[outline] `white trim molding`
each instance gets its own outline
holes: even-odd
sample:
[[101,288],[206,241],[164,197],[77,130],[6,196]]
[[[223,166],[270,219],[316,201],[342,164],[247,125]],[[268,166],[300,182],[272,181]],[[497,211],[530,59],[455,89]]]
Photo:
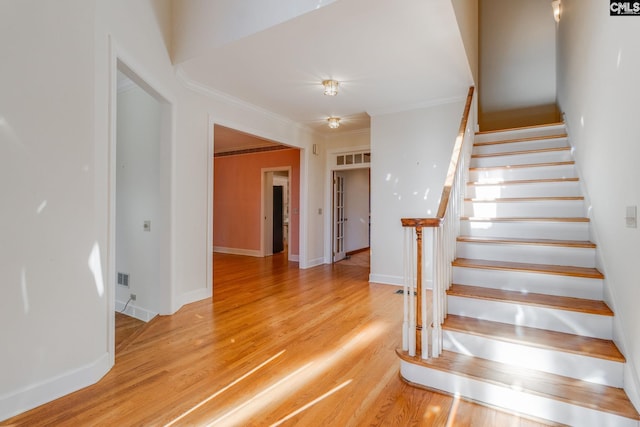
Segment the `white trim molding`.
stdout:
[[85,365],[44,381],[30,385],[14,392],[0,396],[0,421],[11,417],[81,389],[97,382],[111,369],[112,365],[109,353],[105,353],[94,361]]
[[[127,306],[127,303],[122,301],[116,300],[116,311],[117,311],[145,322],[148,322],[156,316],[159,313],[148,310],[144,308],[131,303],[130,301]],[[126,311],[124,309],[126,305]]]
[[262,257],[262,254],[260,250],[256,250],[237,248],[231,248],[216,246],[213,247],[213,252],[228,254],[235,255],[239,255],[257,257]]

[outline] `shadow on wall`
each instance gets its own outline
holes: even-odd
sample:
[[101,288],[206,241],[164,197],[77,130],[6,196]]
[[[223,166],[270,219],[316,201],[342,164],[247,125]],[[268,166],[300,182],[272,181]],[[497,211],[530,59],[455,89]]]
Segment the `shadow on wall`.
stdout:
[[480,131],[486,131],[536,125],[560,122],[562,119],[559,108],[556,104],[548,104],[544,105],[534,106],[514,109],[495,111],[480,111],[479,118]]

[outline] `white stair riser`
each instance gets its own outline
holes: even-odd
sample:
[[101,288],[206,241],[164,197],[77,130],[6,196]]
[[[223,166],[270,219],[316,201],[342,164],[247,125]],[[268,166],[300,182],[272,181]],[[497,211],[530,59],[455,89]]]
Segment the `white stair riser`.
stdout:
[[570,147],[566,138],[555,138],[551,139],[547,139],[523,141],[486,145],[475,145],[473,148],[473,154],[486,154],[513,151],[520,151],[542,149],[547,148]]
[[559,265],[568,265],[591,268],[595,268],[595,248],[582,248],[562,246],[544,245],[511,244],[474,243],[472,242],[457,242],[456,249],[456,255],[461,258],[478,259],[501,261]]
[[484,169],[469,170],[469,182],[496,182],[516,180],[535,179],[575,178],[577,175],[573,164],[568,164],[564,165],[543,166],[510,168]]
[[457,267],[453,267],[452,282],[456,284],[515,291],[525,293],[544,294],[596,300],[603,300],[603,280],[577,277],[513,271],[506,271],[477,268]]
[[555,135],[566,134],[566,127],[562,124],[557,125],[532,128],[518,129],[507,131],[494,132],[475,135],[474,141],[479,142],[487,142],[508,140],[520,138],[526,138],[548,136]]
[[549,349],[533,347],[527,345],[502,341],[483,336],[468,334],[458,331],[444,330],[444,349],[481,358],[525,368],[539,370],[550,373],[615,387],[623,387],[623,363]]
[[584,200],[538,200],[536,201],[504,201],[494,202],[476,201],[464,201],[464,216],[485,218],[516,217],[585,217]]
[[534,306],[509,302],[486,300],[453,296],[448,296],[448,313],[463,316],[498,322],[518,325],[604,339],[611,339],[613,323],[611,316],[596,315],[544,307]]
[[463,235],[482,237],[503,237],[537,239],[580,240],[589,240],[589,222],[564,222],[542,221],[521,222],[519,221],[503,222],[497,221],[492,222],[480,221],[475,221],[468,219],[464,219],[460,221],[460,234]]
[[532,183],[514,184],[502,185],[498,184],[492,185],[471,185],[467,186],[466,195],[467,198],[502,198],[525,197],[572,197],[581,196],[580,184],[576,181],[567,181],[565,182],[554,182]]
[[571,161],[572,159],[572,155],[570,150],[565,150],[561,151],[543,152],[537,153],[517,154],[475,158],[472,157],[470,167],[489,167],[513,165],[544,163]]
[[403,378],[410,382],[441,390],[454,395],[524,414],[568,425],[587,427],[615,426],[620,427],[638,427],[638,421],[568,403],[563,401],[532,394],[521,391],[523,384],[514,383],[507,387],[482,381],[469,377],[401,361],[400,372]]

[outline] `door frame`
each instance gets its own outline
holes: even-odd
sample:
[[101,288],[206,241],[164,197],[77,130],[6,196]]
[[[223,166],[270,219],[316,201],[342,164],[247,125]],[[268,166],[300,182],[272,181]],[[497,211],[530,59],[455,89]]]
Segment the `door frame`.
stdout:
[[117,80],[118,70],[122,72],[141,88],[157,100],[161,106],[161,138],[159,142],[161,153],[161,175],[163,182],[161,193],[165,192],[162,205],[165,230],[161,238],[164,250],[161,254],[165,280],[159,283],[160,301],[158,308],[161,314],[169,314],[175,312],[174,301],[174,251],[173,246],[175,229],[174,222],[175,216],[173,200],[174,194],[175,164],[175,100],[169,95],[169,91],[161,85],[144,68],[109,35],[109,97],[108,102],[109,124],[107,169],[108,183],[107,197],[108,203],[107,219],[106,280],[105,290],[107,301],[107,349],[111,365],[115,364],[115,346],[116,266],[116,188],[117,163],[116,159],[117,137],[117,119],[118,84]]
[[[287,198],[291,201],[291,186],[292,166],[282,166],[280,167],[271,167],[261,168],[261,184],[260,236],[260,253],[262,257],[273,255],[271,246],[272,242],[272,231],[273,215],[272,211],[273,199],[272,189],[273,177],[273,172],[286,172],[290,183],[287,187]],[[287,257],[291,260],[291,228],[287,227]],[[267,187],[270,182],[272,184]],[[268,177],[271,173],[271,178]],[[290,212],[289,217],[292,217]]]
[[[289,141],[285,138],[280,138],[260,132],[256,129],[234,120],[225,119],[214,113],[209,113],[208,118],[207,144],[208,150],[207,195],[207,229],[205,247],[207,264],[206,270],[208,297],[212,296],[214,283],[213,270],[213,256],[214,250],[213,239],[214,205],[215,201],[214,188],[214,158],[215,134],[214,129],[215,125],[219,125],[262,138],[274,141],[299,151],[299,186],[298,195],[300,203],[297,214],[299,216],[298,223],[298,253],[295,257],[291,257],[291,226],[288,230],[289,236],[289,260],[299,262],[300,268],[307,268],[317,264],[309,265],[307,258],[307,226],[308,222],[306,205],[307,201],[307,163],[311,152],[308,148],[299,145],[297,141]],[[193,90],[202,91],[199,86],[190,86]],[[288,192],[291,197],[291,185]],[[210,91],[203,93],[211,95]],[[293,176],[290,171],[289,176]]]
[[[371,153],[371,149],[369,145],[362,145],[326,151],[325,163],[326,161],[325,171],[326,187],[324,205],[324,212],[329,213],[324,216],[324,264],[331,264],[333,261],[333,214],[332,210],[333,188],[333,172],[337,171],[355,169],[371,169],[371,163],[365,163],[342,165],[338,166],[336,161],[338,155],[354,153]],[[371,186],[369,186],[370,197],[371,195]]]

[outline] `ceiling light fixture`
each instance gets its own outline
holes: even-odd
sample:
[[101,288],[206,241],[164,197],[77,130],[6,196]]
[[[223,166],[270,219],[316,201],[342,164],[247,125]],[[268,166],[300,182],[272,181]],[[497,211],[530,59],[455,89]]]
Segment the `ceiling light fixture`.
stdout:
[[555,0],[553,1],[552,2],[552,7],[553,11],[554,19],[556,23],[559,23],[561,17],[562,11],[562,9],[561,0]]
[[335,129],[339,127],[340,125],[340,118],[338,117],[330,117],[326,120],[328,120],[329,126],[331,129]]
[[338,92],[338,90],[339,82],[335,80],[325,80],[321,83],[324,87],[324,94],[330,96],[336,96]]

